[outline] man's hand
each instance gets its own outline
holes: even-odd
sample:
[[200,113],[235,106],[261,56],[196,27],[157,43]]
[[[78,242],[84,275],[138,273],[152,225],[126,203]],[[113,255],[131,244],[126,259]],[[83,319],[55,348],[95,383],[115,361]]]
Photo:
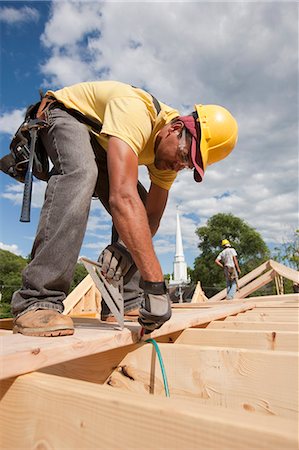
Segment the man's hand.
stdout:
[[167,289],[164,281],[162,282],[152,282],[144,281],[140,284],[144,291],[144,300],[142,304],[141,308],[139,312],[139,317],[138,321],[145,329],[147,333],[149,333],[156,329],[160,328],[164,323],[170,319],[172,313],[171,310],[171,303]]
[[[108,281],[119,281],[122,276],[126,278],[130,275],[130,279],[134,273],[135,273],[137,269],[135,265],[134,261],[126,247],[120,243],[116,242],[106,247],[102,252],[99,257],[98,261],[101,266],[101,270],[103,274]],[[125,283],[130,280],[128,279],[123,281]]]

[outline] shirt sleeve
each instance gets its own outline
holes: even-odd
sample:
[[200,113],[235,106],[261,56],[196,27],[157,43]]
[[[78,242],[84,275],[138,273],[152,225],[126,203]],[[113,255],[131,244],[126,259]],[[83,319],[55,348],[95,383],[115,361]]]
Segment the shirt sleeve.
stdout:
[[158,170],[155,166],[154,164],[151,164],[147,166],[149,174],[150,179],[152,183],[166,190],[170,189],[177,175],[177,172],[169,170]]
[[137,156],[138,156],[145,146],[152,132],[152,124],[146,107],[140,99],[132,97],[118,97],[109,101],[109,102],[106,106],[101,134],[118,137],[129,145]]
[[222,256],[222,252],[220,252],[216,258],[217,261],[221,261]]

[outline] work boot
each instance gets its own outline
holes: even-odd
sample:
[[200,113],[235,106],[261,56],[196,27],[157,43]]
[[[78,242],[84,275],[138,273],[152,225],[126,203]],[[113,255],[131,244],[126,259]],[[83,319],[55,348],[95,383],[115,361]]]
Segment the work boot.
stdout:
[[72,319],[68,316],[62,314],[55,310],[37,309],[39,310],[32,310],[20,316],[14,320],[13,333],[21,333],[28,336],[38,336],[51,337],[70,335],[74,334],[74,325]]

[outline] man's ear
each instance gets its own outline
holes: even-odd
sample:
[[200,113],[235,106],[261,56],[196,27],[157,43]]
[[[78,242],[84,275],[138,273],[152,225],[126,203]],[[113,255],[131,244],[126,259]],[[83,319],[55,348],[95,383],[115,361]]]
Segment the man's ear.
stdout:
[[172,123],[170,128],[172,132],[177,132],[175,133],[179,134],[181,133],[184,126],[184,123],[182,121],[178,120]]

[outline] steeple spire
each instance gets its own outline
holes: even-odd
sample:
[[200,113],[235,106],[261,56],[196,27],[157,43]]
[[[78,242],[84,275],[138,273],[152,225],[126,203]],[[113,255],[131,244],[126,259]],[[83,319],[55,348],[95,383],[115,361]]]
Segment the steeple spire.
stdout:
[[187,266],[184,257],[182,237],[181,233],[180,220],[179,212],[177,206],[176,221],[176,250],[173,267],[174,267],[174,277],[172,283],[176,284],[181,283],[188,283],[187,272]]

